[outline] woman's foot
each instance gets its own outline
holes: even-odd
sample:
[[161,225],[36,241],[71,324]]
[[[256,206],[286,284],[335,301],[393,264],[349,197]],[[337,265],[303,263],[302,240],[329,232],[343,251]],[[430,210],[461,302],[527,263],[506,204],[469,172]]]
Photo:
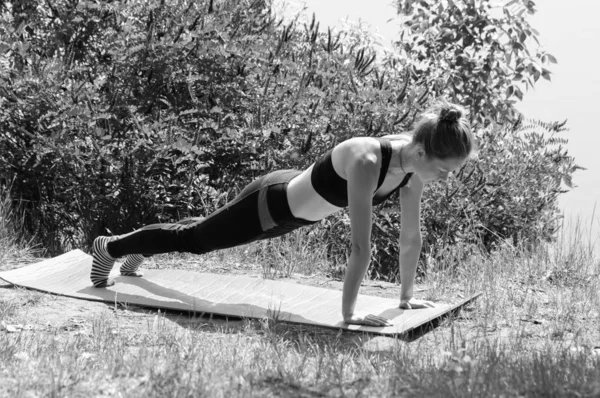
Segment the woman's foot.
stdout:
[[144,256],[140,254],[132,254],[127,256],[125,262],[121,265],[120,270],[121,275],[125,276],[142,277],[143,273],[138,270],[144,260]]
[[112,240],[112,237],[99,236],[93,242],[92,250],[93,260],[90,278],[94,286],[95,287],[100,288],[112,286],[115,284],[114,280],[108,278],[116,259],[109,255],[107,248],[107,244]]

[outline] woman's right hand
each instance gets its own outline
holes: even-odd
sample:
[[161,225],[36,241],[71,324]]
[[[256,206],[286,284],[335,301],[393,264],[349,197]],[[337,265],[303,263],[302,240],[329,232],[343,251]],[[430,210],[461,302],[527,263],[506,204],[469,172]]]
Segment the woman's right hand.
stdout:
[[371,326],[378,326],[380,327],[393,326],[390,320],[384,317],[371,314],[365,314],[356,313],[344,317],[344,322],[351,324]]
[[401,300],[399,307],[401,309],[418,309],[431,308],[435,308],[436,306],[433,302],[429,301],[416,299],[414,298],[409,298],[411,299],[407,299]]

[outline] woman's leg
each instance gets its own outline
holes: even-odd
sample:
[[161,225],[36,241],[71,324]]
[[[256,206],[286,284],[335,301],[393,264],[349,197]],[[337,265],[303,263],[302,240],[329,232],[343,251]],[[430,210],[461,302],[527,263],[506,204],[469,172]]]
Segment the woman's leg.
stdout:
[[111,286],[114,282],[107,279],[117,257],[133,255],[124,272],[130,273],[141,264],[139,255],[150,255],[177,251],[201,254],[215,250],[237,246],[255,240],[262,231],[257,209],[258,205],[258,190],[261,183],[261,178],[249,185],[232,201],[206,218],[188,219],[178,223],[149,225],[130,233],[114,237],[99,237],[95,240],[92,249],[94,259],[92,264],[91,279],[94,286],[99,287]]
[[[145,258],[152,255],[134,254],[128,254],[123,264],[121,265],[120,270],[121,275],[126,276],[142,277],[143,273],[139,271],[139,268],[142,264]],[[186,225],[202,220],[204,218],[188,218],[180,220],[176,223]]]
[[[244,188],[240,194],[232,201],[206,218],[187,219],[174,224],[155,224],[144,227],[131,233],[116,237],[99,237],[94,241],[93,250],[94,257],[91,276],[94,286],[103,287],[112,285],[115,281],[109,281],[108,276],[117,258],[126,255],[131,256],[131,261],[126,260],[125,275],[135,274],[143,258],[138,255],[150,255],[177,251],[201,254],[220,249],[229,248],[254,241],[280,235],[307,224],[280,226],[279,221],[293,217],[287,203],[286,192],[287,183],[301,172],[293,170],[286,170],[271,173],[256,180]],[[271,203],[267,205],[267,196]],[[271,219],[271,212],[276,220]],[[270,189],[276,186],[280,189]],[[286,210],[281,214],[282,209]]]

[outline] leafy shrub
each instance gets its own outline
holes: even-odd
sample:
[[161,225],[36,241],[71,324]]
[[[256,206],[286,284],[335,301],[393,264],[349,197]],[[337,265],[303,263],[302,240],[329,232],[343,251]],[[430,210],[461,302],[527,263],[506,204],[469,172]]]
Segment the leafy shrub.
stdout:
[[395,123],[408,122],[413,115],[410,105],[402,105],[409,91],[405,74],[398,68],[385,74],[371,73],[374,57],[362,45],[361,38],[351,34],[322,34],[314,21],[300,30],[294,21],[286,25],[272,17],[266,2],[221,2],[216,4],[186,1],[110,3],[72,2],[67,1],[48,3],[31,0],[26,20],[10,24],[25,14],[5,11],[3,28],[7,34],[3,50],[14,67],[7,86],[3,111],[0,118],[3,127],[2,146],[11,155],[2,162],[3,173],[20,175],[14,190],[31,204],[29,226],[53,252],[91,240],[106,229],[118,234],[152,221],[167,221],[191,214],[208,213],[227,201],[250,179],[276,168],[304,167],[327,148],[366,129],[369,134],[377,134]]
[[514,106],[518,100],[522,100],[524,91],[532,88],[541,77],[550,80],[551,72],[547,67],[549,63],[556,63],[556,59],[539,45],[538,32],[528,23],[527,16],[535,13],[535,3],[530,0],[514,0],[500,3],[492,0],[469,1],[437,0],[396,0],[398,12],[404,16],[399,47],[413,74],[436,96],[444,96],[471,109],[471,119],[486,125],[492,122],[517,122],[519,113]]
[[[514,117],[512,92],[501,105],[498,101],[515,83],[501,73],[506,65],[494,64],[512,44],[490,37],[493,30],[479,26],[454,35],[453,40],[429,30],[407,30],[403,51],[380,51],[365,32],[323,30],[315,20],[303,22],[300,17],[285,22],[274,15],[268,1],[203,1],[177,0],[113,2],[20,0],[2,2],[0,30],[0,152],[0,178],[13,181],[13,197],[27,204],[25,224],[52,254],[90,243],[98,234],[127,232],[150,222],[167,222],[191,215],[205,215],[227,202],[252,178],[278,168],[304,168],[338,142],[356,135],[374,136],[409,130],[417,114],[442,94],[474,108],[473,119],[487,123],[487,130],[477,128],[480,141],[479,161],[469,163],[447,187],[432,185],[426,192],[423,207],[425,246],[422,260],[434,259],[437,265],[449,243],[481,243],[490,251],[500,239],[511,238],[532,241],[551,237],[557,213],[556,198],[561,189],[557,177],[568,182],[577,167],[561,146],[565,142],[554,135],[563,125],[540,123],[494,127],[490,120]],[[397,267],[399,216],[388,212],[395,204],[389,201],[376,210],[373,231],[373,275],[392,278]],[[349,232],[347,212],[341,212],[320,223],[334,268],[346,262]],[[437,13],[431,24],[478,24],[468,2],[453,2],[434,9],[427,1],[415,6]],[[475,83],[495,82],[488,102],[465,86],[448,84],[450,77],[470,81],[473,75]],[[474,63],[448,68],[450,60],[458,60],[461,53],[485,52],[490,68]],[[442,51],[445,62],[433,59],[425,69],[416,67],[433,51]],[[527,67],[520,72],[527,82],[545,71]],[[502,21],[529,30],[521,16]],[[417,22],[427,14],[405,11]],[[470,32],[473,49],[467,48],[466,32]]]

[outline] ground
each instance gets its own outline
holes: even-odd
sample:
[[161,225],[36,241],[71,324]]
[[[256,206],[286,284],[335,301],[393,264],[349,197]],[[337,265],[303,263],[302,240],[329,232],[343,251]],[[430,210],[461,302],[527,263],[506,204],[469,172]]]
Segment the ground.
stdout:
[[[6,326],[11,326],[18,330],[36,330],[60,335],[64,334],[85,333],[91,326],[94,319],[108,314],[118,321],[119,328],[124,332],[130,330],[137,333],[142,330],[148,330],[148,326],[159,312],[155,309],[132,306],[123,307],[112,304],[81,300],[22,289],[5,283],[0,280],[1,301],[8,302],[20,308],[9,323],[4,322]],[[410,336],[401,336],[401,340],[433,349],[442,341],[450,338],[451,329],[456,328],[469,334],[463,337],[470,340],[484,338],[491,333],[502,339],[510,339],[516,326],[521,330],[520,336],[527,339],[529,348],[546,344],[549,339],[559,339],[563,344],[577,338],[576,346],[583,345],[592,347],[600,352],[600,324],[597,313],[592,313],[588,319],[573,319],[573,332],[569,332],[569,328],[551,331],[548,327],[554,320],[552,310],[543,308],[544,304],[549,304],[548,294],[542,289],[526,287],[526,291],[541,304],[534,317],[526,314],[520,316],[518,325],[508,321],[487,326],[486,330],[481,330],[481,325],[470,315],[478,303],[468,304],[459,312],[418,330]],[[181,327],[219,328],[236,329],[246,327],[247,322],[237,319],[227,319],[218,316],[206,317],[192,317],[188,314],[161,311],[161,315],[165,320]],[[398,341],[397,337],[367,336],[361,333],[346,332],[349,340],[359,340],[366,350],[382,350],[393,347]],[[399,297],[400,286],[396,284],[382,281],[364,281],[361,287],[361,294],[394,298]],[[331,279],[321,273],[310,276],[295,274],[291,277],[278,279],[326,288],[342,290],[342,281]],[[238,262],[227,266],[220,266],[212,264],[209,272],[218,273],[257,275],[263,275],[263,270],[256,266],[241,266]],[[440,302],[455,302],[465,297],[458,286],[453,293],[448,292],[442,297],[435,297]],[[419,296],[426,298],[431,287],[425,284],[416,284],[416,291]],[[193,260],[186,260],[178,264],[178,269],[193,269],[198,267]],[[589,333],[575,335],[577,324],[587,323]],[[324,330],[323,333],[336,335],[337,331]],[[154,261],[149,267],[158,266]]]
[[[220,385],[217,396],[428,396],[441,389],[452,388],[455,396],[460,396],[465,382],[472,388],[472,396],[523,396],[600,396],[600,382],[596,382],[600,360],[600,316],[597,301],[598,276],[502,271],[492,265],[489,269],[478,269],[479,280],[442,274],[416,284],[416,297],[439,302],[454,303],[480,290],[484,293],[457,313],[401,337],[388,337],[262,320],[229,319],[80,300],[37,292],[0,283],[0,359],[8,362],[0,366],[0,393],[25,393],[64,396],[166,396],[168,389],[201,395],[203,386]],[[146,268],[177,268],[205,272],[265,276],[273,271],[247,262],[225,261],[221,258],[201,262],[196,258],[160,258],[144,264]],[[339,290],[343,282],[318,271],[307,275],[295,274],[282,280]],[[364,280],[360,294],[397,298],[401,287],[394,283]],[[190,369],[184,376],[172,372],[179,368]],[[322,365],[321,376],[309,370]],[[47,370],[53,366],[61,368],[58,373]],[[16,370],[18,365],[28,370]]]

